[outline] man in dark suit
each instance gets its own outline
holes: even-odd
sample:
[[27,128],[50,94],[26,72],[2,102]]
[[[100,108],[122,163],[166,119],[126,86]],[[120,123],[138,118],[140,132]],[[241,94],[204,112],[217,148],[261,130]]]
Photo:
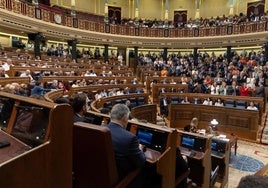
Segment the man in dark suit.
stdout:
[[71,99],[71,104],[74,112],[74,116],[73,118],[74,122],[80,122],[93,123],[94,119],[95,118],[90,117],[86,117],[85,115],[86,111],[86,105],[87,97],[85,93],[76,93],[78,94],[74,94]]
[[264,95],[265,89],[263,84],[261,83],[263,82],[259,82],[254,91],[255,92],[255,96],[258,97],[264,97]]
[[140,168],[144,166],[146,160],[144,152],[139,144],[138,139],[135,135],[130,132],[126,130],[126,125],[127,127],[130,112],[128,107],[123,104],[117,104],[113,106],[110,114],[111,120],[107,126],[110,130],[112,138],[113,147],[114,149],[116,162],[119,178],[123,178],[126,174],[135,169]]
[[170,102],[166,97],[165,95],[164,97],[160,98],[160,107],[161,115],[165,116],[166,118],[168,115],[168,106]]

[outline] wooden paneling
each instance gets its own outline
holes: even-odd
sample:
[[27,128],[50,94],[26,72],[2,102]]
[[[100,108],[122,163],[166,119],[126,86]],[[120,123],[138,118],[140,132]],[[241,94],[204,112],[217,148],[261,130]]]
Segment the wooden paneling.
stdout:
[[228,133],[233,133],[242,138],[256,141],[257,136],[259,116],[259,112],[250,110],[244,110],[226,107],[209,106],[205,105],[185,104],[169,104],[169,112],[170,112],[168,117],[170,121],[170,126],[176,128],[183,129],[187,125],[188,125],[193,117],[197,117],[199,121],[198,129],[206,128],[210,123],[211,119],[217,119],[220,125],[217,126],[218,130]]

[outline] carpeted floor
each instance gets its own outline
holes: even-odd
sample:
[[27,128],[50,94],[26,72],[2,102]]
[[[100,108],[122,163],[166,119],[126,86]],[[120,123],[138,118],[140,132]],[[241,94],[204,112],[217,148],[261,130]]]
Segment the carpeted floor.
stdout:
[[[229,168],[229,175],[228,188],[236,188],[241,178],[242,177],[250,174],[254,174],[256,172],[265,165],[268,164],[268,135],[267,138],[267,145],[265,141],[266,138],[263,137],[262,142],[266,144],[260,144],[249,142],[244,141],[238,139],[238,144],[237,155],[234,155],[234,148],[231,149],[230,163]],[[162,117],[158,117],[158,123],[156,124],[163,125],[168,125],[169,123],[167,119],[163,119]],[[216,188],[220,187],[220,183],[216,183],[215,186]],[[268,126],[266,126],[265,127],[267,131],[267,136],[268,134]],[[268,125],[268,121],[267,124]]]
[[238,140],[238,144],[237,155],[235,156],[232,149],[231,153],[229,169],[229,175],[228,188],[236,188],[238,184],[241,177],[251,174],[253,174],[257,171],[262,167],[268,163],[268,145],[264,145]]

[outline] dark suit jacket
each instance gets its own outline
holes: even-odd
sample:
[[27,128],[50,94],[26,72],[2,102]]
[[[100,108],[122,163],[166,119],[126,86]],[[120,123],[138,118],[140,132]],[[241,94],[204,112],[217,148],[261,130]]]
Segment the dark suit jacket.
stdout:
[[75,113],[73,118],[74,122],[78,122],[93,123],[94,122],[94,118],[86,117],[81,117]]
[[113,147],[114,149],[117,168],[118,173],[120,179],[124,177],[127,173],[135,169],[142,167],[144,164],[146,159],[144,154],[139,148],[139,143],[137,137],[119,125],[112,122],[110,122],[107,126],[110,130],[112,138]]
[[256,87],[255,92],[256,97],[264,97],[264,93],[265,89],[264,86],[260,86],[262,87]]

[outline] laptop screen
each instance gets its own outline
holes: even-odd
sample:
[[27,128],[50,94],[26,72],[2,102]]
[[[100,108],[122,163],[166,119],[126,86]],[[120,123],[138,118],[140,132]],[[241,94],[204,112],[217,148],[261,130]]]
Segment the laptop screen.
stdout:
[[163,131],[151,128],[141,126],[137,128],[136,136],[137,136],[140,143],[151,149],[161,152],[161,153],[165,151],[167,142],[168,134],[168,133]]
[[212,141],[211,144],[211,149],[215,151],[217,151],[217,142]]
[[148,132],[142,129],[138,129],[137,132],[137,136],[140,143],[147,146],[150,145],[151,145],[153,134],[154,133]]
[[191,149],[193,149],[194,148],[195,138],[190,136],[184,135],[182,135],[181,140],[181,146]]
[[182,134],[181,137],[181,146],[186,148],[202,152],[204,152],[206,148],[206,138],[201,137],[192,135],[184,134]]
[[222,140],[216,139],[212,139],[211,145],[211,149],[215,151],[225,153],[226,147],[227,142]]

